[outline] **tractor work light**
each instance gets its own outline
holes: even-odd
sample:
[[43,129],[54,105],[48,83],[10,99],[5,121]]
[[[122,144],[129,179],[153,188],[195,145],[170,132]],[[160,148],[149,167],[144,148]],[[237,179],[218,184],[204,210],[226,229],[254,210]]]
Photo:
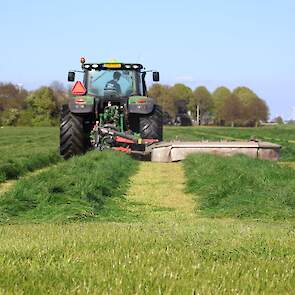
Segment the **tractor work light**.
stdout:
[[105,63],[107,64],[103,64],[104,69],[105,68],[114,69],[119,69],[123,66],[119,63]]
[[85,57],[81,57],[80,60],[81,63],[84,64],[86,62]]

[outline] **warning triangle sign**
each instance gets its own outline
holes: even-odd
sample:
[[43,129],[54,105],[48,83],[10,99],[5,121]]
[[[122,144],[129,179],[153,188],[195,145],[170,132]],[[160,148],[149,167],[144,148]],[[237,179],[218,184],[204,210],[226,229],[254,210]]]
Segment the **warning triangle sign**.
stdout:
[[71,92],[73,93],[71,94],[78,95],[84,95],[86,93],[86,89],[82,82],[80,81],[76,81],[76,82],[72,88]]

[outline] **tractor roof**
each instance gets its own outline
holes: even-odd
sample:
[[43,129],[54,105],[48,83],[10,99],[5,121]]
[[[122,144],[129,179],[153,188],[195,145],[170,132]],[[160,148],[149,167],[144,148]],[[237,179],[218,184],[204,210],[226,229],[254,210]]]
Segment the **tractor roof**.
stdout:
[[126,63],[116,62],[118,61],[114,62],[96,63],[82,63],[82,69],[91,70],[134,70],[139,70],[143,69],[143,66],[141,64],[135,63]]

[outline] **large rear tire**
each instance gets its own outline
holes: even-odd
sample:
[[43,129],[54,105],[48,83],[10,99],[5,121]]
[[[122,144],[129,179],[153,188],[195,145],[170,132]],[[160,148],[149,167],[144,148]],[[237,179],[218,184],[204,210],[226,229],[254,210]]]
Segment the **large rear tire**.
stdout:
[[143,115],[139,117],[139,131],[141,135],[142,138],[147,139],[156,139],[160,141],[164,140],[163,139],[163,113],[161,107],[157,105],[155,105],[153,112],[147,115]]
[[89,134],[85,130],[83,117],[79,115],[71,113],[68,107],[68,105],[64,105],[61,110],[60,131],[60,154],[63,158],[67,159],[75,155],[84,154],[90,147],[90,141]]

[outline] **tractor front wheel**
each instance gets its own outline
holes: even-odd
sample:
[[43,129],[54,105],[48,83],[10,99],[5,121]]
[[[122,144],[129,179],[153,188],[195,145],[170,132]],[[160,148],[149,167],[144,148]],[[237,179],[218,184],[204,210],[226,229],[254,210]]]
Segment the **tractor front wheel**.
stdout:
[[89,134],[85,130],[84,124],[84,120],[82,116],[71,113],[68,107],[68,105],[64,105],[61,110],[60,131],[60,155],[67,159],[75,155],[84,154],[90,147],[90,141]]

